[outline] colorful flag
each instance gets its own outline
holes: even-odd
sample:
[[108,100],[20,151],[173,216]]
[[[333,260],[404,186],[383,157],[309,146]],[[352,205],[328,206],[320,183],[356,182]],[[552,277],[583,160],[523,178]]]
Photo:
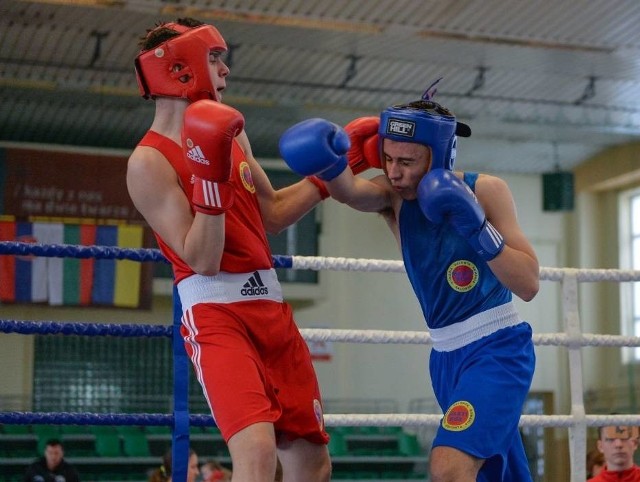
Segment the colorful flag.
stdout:
[[[11,255],[4,255],[0,257],[0,301],[5,302],[15,302],[16,257]],[[0,221],[0,241],[16,241],[16,223],[12,221]]]
[[[96,260],[95,264],[92,297],[93,304],[103,304],[121,307],[138,307],[140,300],[140,288],[141,266],[139,262],[126,260]],[[142,247],[143,241],[143,230],[142,226],[117,225],[119,226],[98,226],[96,234],[96,245],[103,246],[114,246],[136,248]]]
[[[91,259],[0,255],[0,301],[21,303],[36,302],[47,302],[52,305],[101,305],[134,308],[140,305],[141,263],[127,260]],[[143,227],[135,225],[103,225],[0,221],[0,241],[36,242],[43,244],[63,244],[93,246],[115,246],[137,248],[143,247]]]
[[[87,306],[91,304],[91,294],[93,286],[94,259],[90,258],[85,259],[71,258],[64,258],[63,263],[63,284],[62,303],[65,305],[76,305]],[[81,224],[79,225],[65,225],[64,234],[64,244],[77,245],[92,246],[96,244],[96,225],[88,224]]]

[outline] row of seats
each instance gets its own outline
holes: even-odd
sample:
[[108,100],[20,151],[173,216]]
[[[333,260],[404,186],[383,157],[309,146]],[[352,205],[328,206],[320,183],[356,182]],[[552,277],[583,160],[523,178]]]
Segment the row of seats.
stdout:
[[[37,442],[36,453],[42,453],[47,440],[57,438],[65,442],[67,456],[136,457],[153,456],[149,448],[149,436],[160,435],[170,437],[171,428],[167,426],[98,426],[76,425],[12,425],[8,424],[1,427],[1,433],[9,435],[32,435]],[[424,453],[416,435],[405,431],[400,427],[329,427],[330,438],[329,449],[332,456],[362,455],[417,456]],[[19,456],[33,453],[33,447],[17,444],[12,444],[13,453],[1,454],[7,456]],[[219,430],[215,427],[191,427],[191,435],[201,434],[219,435]]]
[[[85,457],[89,456],[110,457],[144,457],[155,456],[150,450],[148,437],[158,435],[169,438],[171,434],[171,428],[167,426],[148,426],[144,427],[134,426],[40,425],[15,425],[5,424],[1,430],[1,434],[10,437],[12,441],[10,444],[2,444],[3,448],[0,452],[0,456],[9,457],[25,457],[43,453],[47,441],[51,439],[59,439],[63,441],[67,457]],[[192,435],[205,433],[202,428],[192,427]],[[217,429],[209,428],[207,433],[213,434],[218,433]]]
[[388,480],[421,481],[423,482],[427,480],[427,474],[423,472],[411,472],[407,473],[389,470],[385,471],[379,471],[355,470],[353,471],[334,471],[332,474],[332,480],[369,480],[373,481]]
[[[62,440],[65,445],[65,456],[70,457],[152,457],[146,435],[141,432],[124,434],[108,433],[93,436],[87,439],[68,440],[62,436]],[[0,449],[0,456],[9,458],[22,457],[34,457],[44,452],[46,441],[52,437],[34,439],[18,443],[2,444],[4,448]]]
[[383,431],[364,431],[359,427],[353,427],[346,430],[330,430],[329,452],[333,456],[397,456],[414,457],[427,454],[422,447],[416,434],[407,432],[403,430]]
[[[93,434],[114,432],[123,433],[142,431],[149,434],[171,434],[171,427],[164,425],[148,425],[144,426],[130,425],[61,425],[27,424],[0,424],[0,433],[17,435],[26,434],[44,434],[58,436],[66,434]],[[331,433],[341,433],[345,435],[391,435],[404,432],[403,427],[399,426],[340,426],[326,428]],[[193,434],[220,434],[219,429],[215,427],[201,427],[191,426],[189,431]]]
[[[60,425],[5,425],[0,428],[3,434],[24,436],[23,441],[32,443],[10,444],[9,452],[1,455],[10,456],[32,455],[34,448],[41,454],[48,439],[59,438],[65,443],[67,456],[134,457],[146,457],[155,455],[150,449],[150,441],[156,436],[161,436],[161,440],[168,439],[171,435],[171,428],[167,426],[112,426]],[[330,438],[329,449],[332,456],[367,455],[392,456],[418,456],[424,453],[415,434],[407,432],[401,427],[347,427],[329,427]],[[214,427],[191,427],[191,435],[219,435],[219,430]],[[37,443],[37,447],[32,446],[33,441]]]

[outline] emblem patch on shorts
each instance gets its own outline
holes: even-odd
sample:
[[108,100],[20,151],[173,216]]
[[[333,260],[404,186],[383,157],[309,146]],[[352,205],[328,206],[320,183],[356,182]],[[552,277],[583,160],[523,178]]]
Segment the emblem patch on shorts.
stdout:
[[321,404],[319,400],[315,399],[313,400],[314,410],[314,411],[318,424],[320,431],[324,431],[324,423],[323,412]]
[[478,270],[475,264],[467,260],[459,260],[452,263],[447,270],[447,280],[449,285],[455,290],[459,292],[467,292],[474,288],[478,282],[479,276]]
[[239,168],[240,176],[243,184],[246,190],[252,193],[255,193],[255,186],[253,182],[251,173],[250,168],[247,162],[245,161],[240,163]]
[[442,427],[447,430],[452,431],[461,431],[465,430],[471,426],[475,419],[475,409],[469,402],[463,401],[457,401],[452,404],[444,415],[442,422]]

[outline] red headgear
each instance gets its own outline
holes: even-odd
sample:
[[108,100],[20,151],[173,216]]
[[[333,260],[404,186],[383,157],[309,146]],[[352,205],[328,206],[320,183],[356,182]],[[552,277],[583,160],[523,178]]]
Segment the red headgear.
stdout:
[[204,25],[192,28],[170,23],[161,26],[171,28],[181,34],[172,38],[149,50],[141,51],[135,60],[135,67],[138,84],[141,95],[145,98],[160,96],[185,98],[192,102],[203,99],[211,99],[216,100],[215,89],[211,81],[209,69],[209,56],[211,51],[227,51],[227,46],[223,38],[217,29],[210,25]]

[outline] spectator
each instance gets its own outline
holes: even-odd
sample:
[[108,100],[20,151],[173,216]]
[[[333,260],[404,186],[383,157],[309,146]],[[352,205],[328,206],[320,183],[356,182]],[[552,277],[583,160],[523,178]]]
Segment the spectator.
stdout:
[[[162,458],[162,465],[153,471],[149,477],[148,482],[172,482],[172,452],[170,448]],[[187,475],[186,482],[195,482],[196,478],[200,473],[198,461],[198,457],[194,450],[190,448],[187,470]]]
[[60,440],[56,439],[48,439],[45,446],[44,456],[36,460],[27,468],[24,478],[24,482],[79,482],[79,475],[75,468],[64,460],[64,448]]
[[587,479],[594,477],[600,473],[604,466],[604,456],[602,452],[596,448],[594,448],[587,453],[586,467],[587,469]]
[[230,481],[232,480],[232,471],[222,465],[222,464],[215,460],[210,460],[202,465],[200,470],[202,479],[203,482]]
[[588,481],[595,482],[640,482],[640,467],[635,464],[633,457],[638,445],[638,440],[637,427],[615,425],[617,426],[611,426],[599,427],[598,434],[597,449],[603,454],[605,464],[603,469]]

